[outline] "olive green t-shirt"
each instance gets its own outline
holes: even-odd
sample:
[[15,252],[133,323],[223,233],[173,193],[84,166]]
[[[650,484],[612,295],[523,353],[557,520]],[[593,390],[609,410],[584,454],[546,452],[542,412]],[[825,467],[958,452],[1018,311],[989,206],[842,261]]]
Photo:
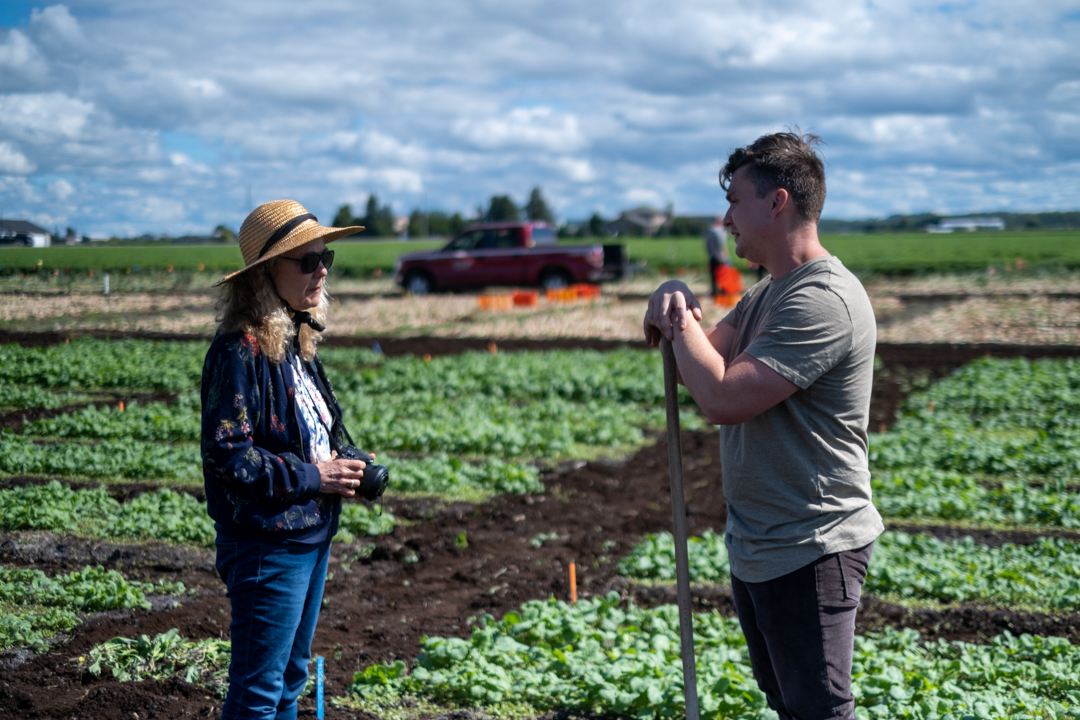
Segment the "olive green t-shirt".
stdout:
[[824,555],[861,547],[875,540],[885,528],[871,500],[867,431],[876,341],[876,321],[862,283],[833,256],[808,261],[777,280],[767,277],[750,289],[723,321],[737,329],[729,361],[746,352],[800,388],[774,407],[745,422],[720,428],[723,485],[728,507],[726,542],[732,574],[745,582],[765,582],[798,569]]

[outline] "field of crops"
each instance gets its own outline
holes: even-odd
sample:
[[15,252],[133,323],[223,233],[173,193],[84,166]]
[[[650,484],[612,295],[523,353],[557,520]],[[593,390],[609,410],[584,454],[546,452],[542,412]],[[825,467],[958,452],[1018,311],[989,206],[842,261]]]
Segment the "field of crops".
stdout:
[[[561,710],[663,718],[683,716],[677,610],[670,603],[674,565],[664,443],[651,444],[664,421],[660,359],[656,352],[563,350],[390,357],[370,349],[326,348],[321,352],[353,435],[392,469],[393,485],[380,508],[347,503],[336,542],[315,651],[327,661],[327,717],[413,718],[462,708],[523,719]],[[228,660],[227,601],[212,571],[213,530],[200,499],[198,386],[205,343],[78,339],[38,347],[0,346],[0,610],[0,660],[9,671],[0,709],[49,717],[92,716],[103,707],[156,708],[158,718],[205,712],[220,702]],[[1080,583],[1080,361],[985,358],[910,396],[892,427],[871,436],[875,499],[890,528],[877,544],[860,617],[854,674],[859,718],[1077,717],[1080,699]],[[698,684],[704,718],[770,718],[750,673],[744,642],[730,607],[716,438],[683,394],[692,578],[701,599],[695,619]],[[581,599],[569,604],[568,563],[575,562]]]
[[[0,276],[26,272],[51,274],[58,271],[61,278],[70,275],[84,275],[92,271],[101,274],[107,272],[124,275],[166,270],[170,272],[205,273],[215,278],[244,266],[238,244],[207,245],[177,246],[161,245],[140,247],[116,246],[59,246],[47,248],[0,248]],[[374,269],[390,270],[401,253],[418,251],[440,246],[437,242],[366,241],[340,241],[334,244],[336,273],[346,277],[370,275]]]
[[[870,274],[893,275],[984,270],[989,266],[1015,267],[1018,258],[1025,267],[1080,268],[1080,234],[1074,231],[1046,231],[1038,232],[988,232],[941,235],[923,234],[835,235],[821,237],[823,245],[854,271]],[[98,247],[0,248],[0,275],[27,273],[57,273],[61,281],[70,275],[83,276],[90,272],[122,274],[156,271],[203,273],[216,277],[243,265],[237,245],[170,246],[158,245],[145,247],[107,246]],[[566,240],[562,243],[624,242],[631,261],[650,269],[670,272],[707,264],[701,237],[621,238]],[[334,244],[336,274],[343,277],[367,277],[377,270],[384,273],[392,269],[399,254],[440,247],[439,241],[345,241]],[[734,255],[734,244],[729,242],[732,257],[741,268],[745,264]]]

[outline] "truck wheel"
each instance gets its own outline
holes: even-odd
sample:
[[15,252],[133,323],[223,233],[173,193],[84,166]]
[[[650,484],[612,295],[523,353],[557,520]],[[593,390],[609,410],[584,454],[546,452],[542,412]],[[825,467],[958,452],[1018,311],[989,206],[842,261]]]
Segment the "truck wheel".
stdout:
[[554,290],[568,287],[571,279],[568,273],[564,270],[556,268],[547,270],[542,274],[540,281],[541,286],[546,290]]
[[432,290],[432,283],[430,278],[426,273],[419,271],[413,271],[408,274],[405,279],[403,285],[404,289],[410,294],[416,296],[428,295]]

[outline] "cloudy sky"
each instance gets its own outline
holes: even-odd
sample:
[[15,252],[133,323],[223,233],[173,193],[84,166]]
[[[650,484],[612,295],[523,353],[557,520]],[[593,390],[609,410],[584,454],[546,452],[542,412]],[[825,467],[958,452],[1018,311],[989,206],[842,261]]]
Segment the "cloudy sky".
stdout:
[[715,178],[728,152],[764,133],[796,126],[823,136],[829,189],[825,217],[862,218],[912,212],[1032,211],[1080,209],[1080,2],[930,2],[654,0],[397,0],[390,2],[263,0],[93,0],[54,4],[0,0],[0,217],[30,219],[51,229],[70,225],[91,235],[208,233],[219,222],[237,228],[252,203],[291,196],[327,222],[346,201],[360,211],[371,191],[401,214],[417,207],[471,213],[494,194],[508,193],[520,203],[539,185],[562,220],[649,204],[689,215],[726,209]]

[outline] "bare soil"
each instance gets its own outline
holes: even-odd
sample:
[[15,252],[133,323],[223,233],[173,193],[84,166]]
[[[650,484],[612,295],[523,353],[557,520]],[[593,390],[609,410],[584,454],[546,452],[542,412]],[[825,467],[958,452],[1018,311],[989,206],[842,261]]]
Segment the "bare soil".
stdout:
[[[485,613],[499,616],[530,599],[568,596],[568,563],[576,562],[579,593],[584,597],[614,591],[645,605],[675,602],[674,587],[637,587],[618,576],[614,564],[646,533],[668,530],[671,525],[666,443],[663,437],[622,463],[574,463],[546,475],[543,495],[503,496],[482,505],[446,504],[430,500],[387,500],[388,509],[411,522],[374,541],[374,550],[365,555],[358,544],[334,546],[324,606],[312,651],[326,658],[326,696],[341,695],[355,672],[375,662],[403,659],[410,664],[424,635],[466,636],[470,617]],[[221,702],[197,687],[178,682],[120,683],[110,677],[95,678],[77,671],[75,660],[96,644],[117,636],[153,635],[176,627],[187,638],[228,637],[229,604],[213,571],[212,551],[156,544],[126,545],[38,533],[0,533],[0,562],[10,566],[34,566],[54,573],[96,562],[148,580],[166,576],[198,589],[197,595],[159,600],[152,611],[119,611],[95,615],[41,656],[19,650],[0,654],[0,717],[119,719],[217,717]],[[867,596],[857,618],[860,633],[888,626],[915,628],[925,637],[983,642],[1005,630],[1080,638],[1080,614],[1047,615],[976,606],[912,611]],[[873,422],[886,426],[918,377],[937,377],[983,354],[1038,357],[1080,354],[1080,347],[887,345],[878,347],[884,365],[874,385]],[[726,520],[716,436],[711,432],[682,433],[689,532],[722,531]],[[379,344],[386,354],[420,353],[441,354],[489,348],[485,339],[367,337],[335,340],[331,343]],[[616,341],[499,341],[494,350],[588,347],[604,350],[628,344]],[[696,588],[695,605],[733,615],[730,592],[724,587]],[[975,539],[990,544],[1031,541],[1027,534],[982,532]],[[30,344],[63,341],[61,335],[21,336],[0,333],[0,343],[18,341]],[[117,496],[130,497],[149,488],[135,485],[110,487]],[[923,528],[945,537],[971,533],[948,528]],[[326,717],[337,720],[355,715],[327,706]],[[535,548],[530,541],[543,533],[558,535]],[[302,700],[302,716],[314,716],[313,700]],[[7,485],[29,482],[29,478],[10,478]],[[11,426],[13,419],[1,418],[0,425]]]

